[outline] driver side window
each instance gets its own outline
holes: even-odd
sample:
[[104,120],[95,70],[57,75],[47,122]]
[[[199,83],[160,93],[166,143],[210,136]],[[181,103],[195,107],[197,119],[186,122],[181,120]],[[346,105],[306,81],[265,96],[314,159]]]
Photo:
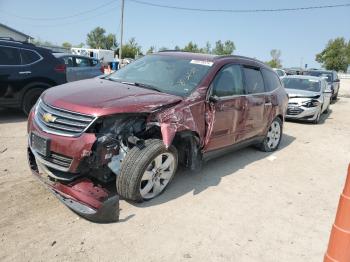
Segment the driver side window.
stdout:
[[242,70],[240,65],[229,65],[222,68],[216,76],[212,84],[213,88],[212,95],[220,97],[230,96],[237,95],[243,95],[244,93],[244,87],[243,83]]

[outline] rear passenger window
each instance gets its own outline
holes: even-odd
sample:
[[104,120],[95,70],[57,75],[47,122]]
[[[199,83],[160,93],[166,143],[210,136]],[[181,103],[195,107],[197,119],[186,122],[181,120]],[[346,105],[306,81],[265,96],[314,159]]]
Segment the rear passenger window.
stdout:
[[76,66],[79,67],[86,67],[90,66],[90,63],[89,59],[85,58],[77,58],[76,56]]
[[240,65],[228,65],[223,68],[216,76],[213,82],[213,95],[220,97],[236,95],[240,95],[244,94],[244,90],[242,73]]
[[22,64],[30,64],[35,62],[39,60],[40,60],[40,56],[35,52],[30,50],[21,49]]
[[74,67],[74,61],[73,57],[63,57],[64,62],[67,67]]
[[96,66],[98,64],[98,60],[94,59],[91,60],[91,65],[94,66]]
[[246,85],[246,89],[248,94],[261,93],[265,92],[264,85],[264,83],[262,75],[259,69],[253,68],[248,68],[246,67],[242,70],[244,70],[245,80]]
[[12,48],[8,47],[0,46],[0,65],[20,65],[21,63],[20,55],[19,50],[18,48]]
[[272,91],[280,87],[281,85],[280,80],[276,73],[275,73],[271,71],[266,69],[262,69],[261,71],[262,71],[265,82],[265,88],[267,92]]

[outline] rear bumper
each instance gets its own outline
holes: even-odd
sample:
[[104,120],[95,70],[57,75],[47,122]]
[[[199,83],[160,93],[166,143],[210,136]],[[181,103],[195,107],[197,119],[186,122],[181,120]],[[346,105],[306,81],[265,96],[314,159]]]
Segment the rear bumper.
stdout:
[[30,148],[28,146],[28,161],[32,172],[45,186],[53,194],[63,203],[77,214],[93,222],[102,223],[107,223],[119,221],[119,198],[117,194],[111,192],[105,188],[96,185],[89,178],[79,178],[67,184],[55,181],[47,175],[50,171],[46,166],[40,163],[40,161],[36,161],[35,156]]

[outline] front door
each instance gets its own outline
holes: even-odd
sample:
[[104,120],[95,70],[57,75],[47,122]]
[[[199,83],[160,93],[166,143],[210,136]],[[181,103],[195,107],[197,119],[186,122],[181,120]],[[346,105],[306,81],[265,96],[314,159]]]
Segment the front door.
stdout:
[[243,76],[241,66],[236,64],[231,64],[223,67],[216,75],[210,87],[209,111],[207,117],[208,128],[207,130],[205,151],[209,151],[229,146],[238,141],[241,134],[244,130],[244,123],[243,118],[246,105],[246,100],[243,81]]

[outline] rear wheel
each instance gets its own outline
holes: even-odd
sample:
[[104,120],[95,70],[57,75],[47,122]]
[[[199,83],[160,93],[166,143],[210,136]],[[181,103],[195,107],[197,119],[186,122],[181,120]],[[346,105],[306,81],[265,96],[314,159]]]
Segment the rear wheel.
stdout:
[[282,135],[282,123],[281,119],[277,117],[272,122],[265,137],[263,141],[260,145],[260,149],[265,152],[270,152],[274,151],[278,148],[281,141]]
[[125,199],[140,202],[144,200],[149,200],[157,196],[162,193],[173,177],[176,171],[178,163],[178,155],[175,147],[171,146],[167,149],[165,147],[162,141],[158,139],[145,140],[145,147],[141,148],[135,146],[128,152],[124,159],[116,182],[118,194]]
[[35,104],[38,99],[44,90],[45,89],[39,88],[33,88],[35,89],[31,89],[24,94],[22,105],[22,109],[27,116],[30,112],[30,111]]

